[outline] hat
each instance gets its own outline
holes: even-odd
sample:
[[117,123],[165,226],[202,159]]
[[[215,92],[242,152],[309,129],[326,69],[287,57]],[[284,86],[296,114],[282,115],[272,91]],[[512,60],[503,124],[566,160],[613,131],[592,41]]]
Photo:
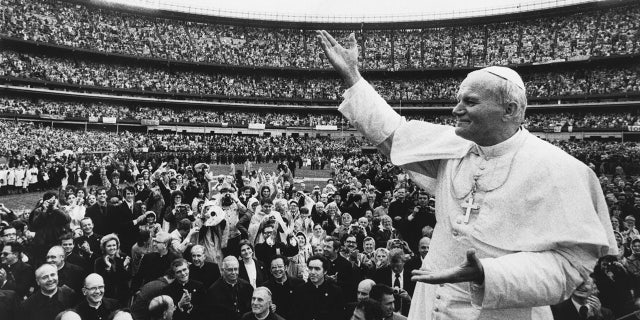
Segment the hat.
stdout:
[[636,220],[635,217],[631,216],[633,215],[629,215],[625,217],[625,221],[634,221]]
[[519,74],[515,71],[511,69],[506,67],[495,66],[491,66],[478,70],[483,71],[494,75],[508,81],[512,83],[521,89],[525,91],[525,86],[523,81]]

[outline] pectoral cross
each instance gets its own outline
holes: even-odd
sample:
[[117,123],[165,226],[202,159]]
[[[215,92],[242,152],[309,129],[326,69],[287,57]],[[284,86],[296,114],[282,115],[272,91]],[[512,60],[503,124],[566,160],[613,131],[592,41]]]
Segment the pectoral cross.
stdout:
[[464,215],[464,223],[467,224],[470,216],[471,210],[476,210],[480,208],[479,205],[473,203],[474,201],[474,193],[471,193],[468,198],[468,202],[463,202],[462,207],[466,209],[466,211]]
[[477,181],[479,177],[480,176],[474,176],[474,184],[470,193],[469,192],[469,196],[467,199],[468,202],[464,202],[461,206],[466,209],[466,211],[464,215],[464,220],[463,220],[465,224],[468,224],[469,219],[471,212],[471,210],[477,210],[481,207],[478,206],[480,205],[474,204],[474,197],[476,192],[477,186]]

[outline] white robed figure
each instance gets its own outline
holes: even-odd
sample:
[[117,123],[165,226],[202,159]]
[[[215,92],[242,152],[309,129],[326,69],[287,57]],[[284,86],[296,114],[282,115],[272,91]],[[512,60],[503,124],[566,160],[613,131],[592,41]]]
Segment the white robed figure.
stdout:
[[617,252],[604,197],[595,173],[585,165],[558,148],[537,138],[521,127],[527,102],[524,83],[515,71],[502,67],[491,67],[471,72],[461,84],[457,97],[458,103],[453,112],[458,121],[456,128],[417,121],[407,121],[396,113],[360,75],[357,66],[358,53],[355,37],[351,35],[344,48],[325,31],[318,31],[318,40],[331,64],[344,79],[348,88],[339,109],[349,121],[397,165],[407,169],[415,182],[436,196],[436,223],[429,251],[420,270],[415,271],[412,280],[418,281],[409,314],[409,320],[438,319],[553,319],[549,306],[569,298],[574,289],[586,279],[600,256]]

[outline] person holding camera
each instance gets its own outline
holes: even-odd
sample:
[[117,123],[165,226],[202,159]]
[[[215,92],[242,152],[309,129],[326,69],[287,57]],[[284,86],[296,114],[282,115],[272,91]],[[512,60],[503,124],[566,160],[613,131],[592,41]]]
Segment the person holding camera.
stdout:
[[240,239],[248,239],[248,231],[247,231],[251,217],[246,214],[247,209],[238,198],[231,185],[225,182],[221,187],[218,195],[215,196],[214,203],[224,211],[226,224],[228,235],[226,247],[222,248],[224,255],[230,255],[239,256],[240,252]]
[[411,302],[411,296],[413,293],[416,283],[411,281],[411,270],[405,268],[405,255],[402,249],[395,248],[390,250],[389,257],[389,265],[385,267],[377,269],[372,279],[378,284],[384,284],[394,289],[395,310],[406,316],[408,313]]
[[45,261],[45,256],[51,244],[57,243],[60,236],[70,231],[69,226],[71,219],[66,213],[59,208],[57,196],[55,192],[49,191],[44,194],[38,207],[32,211],[29,217],[29,223],[31,231],[36,233],[32,242],[32,257],[36,266]]
[[178,190],[171,193],[171,205],[167,205],[164,211],[164,219],[163,217],[162,227],[165,232],[171,232],[176,229],[177,223],[186,218],[193,222],[195,219],[193,212],[188,204],[181,202],[184,198],[184,193]]
[[632,281],[626,269],[616,256],[608,255],[599,259],[594,269],[593,275],[594,281],[600,293],[599,297],[603,306],[613,311],[616,318],[620,317],[634,311],[632,292]]

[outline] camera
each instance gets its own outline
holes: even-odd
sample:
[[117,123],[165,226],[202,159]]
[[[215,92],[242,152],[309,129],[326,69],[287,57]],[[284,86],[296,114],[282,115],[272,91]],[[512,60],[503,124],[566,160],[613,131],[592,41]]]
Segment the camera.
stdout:
[[394,295],[396,295],[400,294],[401,290],[399,287],[393,287],[393,291]]
[[230,194],[226,194],[222,197],[221,202],[222,206],[230,206],[233,202],[233,201]]

